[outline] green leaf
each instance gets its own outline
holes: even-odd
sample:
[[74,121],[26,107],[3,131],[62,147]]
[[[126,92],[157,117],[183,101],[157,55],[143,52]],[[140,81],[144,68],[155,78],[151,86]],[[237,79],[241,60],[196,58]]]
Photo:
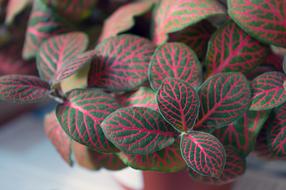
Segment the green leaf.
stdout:
[[200,113],[198,121],[193,129],[206,130],[212,130],[223,127],[229,124],[238,119],[242,116],[244,112],[248,110],[249,104],[250,104],[251,92],[247,79],[240,73],[221,73],[213,76],[203,83],[199,90],[199,95],[201,103],[200,109]]
[[266,72],[262,74],[257,77],[251,82],[251,86],[253,91],[252,101],[251,103],[250,110],[268,110],[278,106],[282,104],[286,101],[286,91],[284,85],[284,81],[286,81],[286,75],[280,72],[273,71],[275,72]]
[[57,117],[60,123],[64,130],[72,139],[76,141],[100,152],[116,152],[117,150],[105,137],[102,130],[100,126],[101,122],[110,114],[120,107],[119,105],[112,96],[98,89],[76,89],[67,93],[65,102],[58,105],[56,111]]
[[161,118],[159,113],[149,108],[139,107],[131,107],[127,108],[123,108],[119,109],[111,114],[102,122],[101,126],[106,137],[118,148],[122,151],[129,154],[139,154],[144,155],[153,153],[173,144],[175,135],[174,131],[172,131],[172,127],[165,122],[163,118]]
[[191,131],[187,134],[183,134],[181,137],[181,141],[180,145],[181,149],[181,153],[188,166],[193,170],[201,175],[206,176],[216,177],[220,177],[223,171],[225,165],[226,159],[226,154],[223,146],[218,139],[210,134],[202,132],[195,131]]
[[211,16],[220,15],[225,13],[224,7],[216,1],[212,0],[179,0],[181,1],[173,0],[162,0],[155,12],[154,17],[154,26],[153,41],[158,45],[162,44],[167,41],[168,37],[168,33],[175,32],[183,29],[198,22]]
[[264,61],[268,53],[268,48],[256,40],[251,37],[237,26],[234,22],[229,21],[222,27],[218,31],[214,33],[209,43],[206,59],[205,63],[207,68],[207,75],[211,75],[216,74],[222,72],[237,72],[247,73],[253,70],[253,69]]
[[186,132],[192,128],[198,116],[200,103],[199,97],[196,91],[186,82],[174,79],[166,79],[159,89],[157,93],[157,99],[159,110],[164,119],[169,123],[176,129],[181,132]]
[[59,73],[65,65],[72,61],[77,56],[85,51],[88,45],[88,38],[84,33],[78,32],[69,33],[60,35],[50,38],[42,44],[37,55],[37,67],[40,75],[42,79],[48,81],[52,80],[53,81],[61,79],[62,72]]

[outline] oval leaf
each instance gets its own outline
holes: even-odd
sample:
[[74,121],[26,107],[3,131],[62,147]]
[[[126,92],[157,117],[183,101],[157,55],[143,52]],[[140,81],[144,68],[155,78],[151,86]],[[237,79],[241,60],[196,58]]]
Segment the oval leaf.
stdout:
[[110,17],[106,19],[104,24],[102,33],[100,37],[99,36],[99,41],[115,36],[132,28],[135,24],[134,17],[142,15],[151,9],[152,5],[158,0],[141,0],[143,1],[139,1],[125,5],[124,5],[114,12]]
[[205,63],[207,68],[208,75],[216,74],[222,72],[238,71],[241,72],[246,73],[250,71],[263,62],[267,55],[268,49],[267,47],[263,45],[258,41],[254,39],[242,30],[233,22],[228,22],[215,33],[212,37],[209,44]]
[[177,142],[172,145],[165,148],[157,152],[152,153],[147,155],[129,154],[123,153],[124,152],[119,153],[119,156],[125,164],[135,169],[154,171],[163,172],[177,172],[182,170],[186,167],[186,163],[185,162],[181,156],[179,142],[178,144]]
[[68,62],[72,60],[79,54],[86,50],[88,44],[88,40],[87,36],[83,33],[77,32],[72,32],[74,33],[69,33],[56,36],[49,39],[42,44],[37,55],[37,65],[39,73],[42,79],[49,81],[50,80],[54,80],[60,78],[58,71],[62,69],[64,63]]
[[169,129],[171,128],[160,116],[160,114],[152,109],[140,107],[133,107],[129,108],[123,108],[116,111],[111,114],[103,121],[101,125],[104,133],[107,138],[118,148],[124,152],[130,154],[143,154],[141,155],[149,154],[162,149],[174,143],[174,139],[175,133]]
[[168,33],[178,31],[196,23],[208,17],[217,15],[224,14],[225,11],[222,5],[220,5],[217,1],[211,0],[162,0],[160,4],[155,12],[154,17],[154,29],[153,40],[157,45],[162,44],[167,41]]
[[226,154],[227,154],[225,167],[222,174],[219,178],[216,178],[208,176],[202,176],[192,170],[190,170],[190,176],[194,179],[192,180],[199,181],[205,183],[221,185],[224,184],[228,184],[235,181],[237,178],[244,174],[244,173],[246,169],[246,160],[242,157],[240,155],[234,148],[230,147],[226,147]]
[[164,119],[169,123],[176,129],[179,131],[187,132],[188,130],[192,128],[198,116],[200,103],[199,97],[196,92],[188,83],[174,79],[166,79],[162,85],[159,89],[157,95],[157,99],[159,110]]
[[142,107],[151,108],[155,110],[158,110],[158,105],[156,101],[156,95],[154,91],[150,88],[146,87],[141,87],[136,91],[135,91],[124,94],[117,96],[118,101],[120,102],[123,107]]
[[98,52],[97,57],[92,63],[91,69],[89,75],[89,85],[92,85],[112,91],[127,91],[132,90],[138,87],[147,81],[147,76],[148,66],[155,47],[149,40],[139,37],[132,35],[123,35],[116,37],[112,37],[106,40],[105,40],[96,47],[96,51]]
[[61,126],[57,120],[55,113],[54,112],[52,113],[47,115],[44,120],[44,129],[47,136],[58,152],[68,165],[72,166],[73,164],[73,162],[71,156],[71,140],[69,136],[64,132]]
[[126,167],[126,165],[114,154],[103,154],[90,149],[86,146],[73,141],[73,149],[75,157],[76,160],[79,165],[87,169],[92,170],[98,170],[102,168],[105,168],[109,170],[120,170]]
[[253,94],[250,110],[264,110],[271,109],[278,106],[282,104],[286,101],[286,91],[283,85],[285,80],[286,80],[286,75],[280,72],[269,72],[261,74],[257,77],[251,82],[251,86],[253,90]]
[[93,50],[80,54],[79,54],[70,60],[70,59],[63,62],[62,66],[60,67],[56,73],[55,78],[54,76],[55,83],[63,80],[67,78],[76,73],[76,72],[87,64],[90,63],[97,54],[98,53],[94,50]]
[[35,0],[33,4],[33,8],[30,16],[26,33],[25,41],[23,51],[23,58],[25,59],[29,59],[35,57],[42,42],[50,37],[55,34],[63,31],[64,26],[63,25],[63,21],[54,13],[55,12],[42,1],[44,0]]
[[89,147],[101,152],[113,152],[117,151],[116,149],[105,137],[100,126],[101,122],[110,114],[120,107],[116,102],[114,98],[109,95],[98,89],[77,89],[70,91],[67,95],[67,100],[62,104],[58,105],[56,111],[57,117],[60,123],[64,130],[71,138],[80,143],[89,146]]
[[192,131],[188,134],[183,134],[181,137],[181,141],[180,145],[181,149],[181,153],[185,161],[189,167],[199,174],[205,176],[220,177],[224,168],[226,159],[226,154],[223,146],[217,138],[207,133],[195,131]]
[[283,0],[254,1],[244,0],[228,0],[228,12],[232,19],[242,28],[255,38],[265,43],[286,47],[286,26],[285,22],[286,12],[286,5],[285,7],[286,2]]
[[242,116],[243,113],[248,109],[250,101],[251,93],[248,81],[242,74],[238,73],[222,73],[213,76],[203,83],[199,90],[199,95],[201,103],[200,110],[199,120],[195,126],[196,129],[206,129],[210,130],[228,125],[235,120]]
[[205,57],[205,55],[207,48],[209,40],[214,29],[210,23],[206,21],[202,21],[192,26],[190,26],[184,29],[174,33],[172,33],[171,32],[169,41],[172,42],[180,42],[185,44],[189,46],[198,56],[201,60]]
[[235,121],[226,127],[221,128],[214,131],[214,135],[225,145],[231,145],[235,147],[240,153],[241,154],[247,156],[250,152],[254,150],[256,140],[257,136],[264,124],[267,119],[270,112],[268,111],[258,111],[260,112],[252,111],[247,111],[249,112],[245,112],[241,118]]
[[167,43],[157,48],[151,60],[149,68],[149,81],[151,86],[155,91],[159,88],[166,78],[173,78],[182,80],[188,83],[193,86],[199,86],[201,82],[202,78],[202,69],[199,61],[197,57],[194,52],[185,45],[181,43]]
[[286,105],[284,102],[284,104],[274,109],[273,114],[271,114],[269,125],[267,128],[267,144],[274,156],[281,157],[286,157]]
[[17,103],[32,103],[40,101],[48,97],[49,88],[50,88],[48,83],[38,78],[39,77],[24,75],[8,75],[0,77],[0,99]]

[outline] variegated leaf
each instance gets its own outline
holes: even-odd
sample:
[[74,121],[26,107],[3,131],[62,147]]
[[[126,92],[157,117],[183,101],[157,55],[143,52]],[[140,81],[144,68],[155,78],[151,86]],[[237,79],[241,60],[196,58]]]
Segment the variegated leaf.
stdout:
[[8,75],[0,77],[0,99],[7,101],[11,101],[17,103],[31,103],[38,102],[48,97],[48,95],[50,87],[48,83],[38,78],[38,77],[26,75]]
[[98,87],[106,89],[110,91],[129,91],[134,89],[138,87],[147,81],[147,76],[148,66],[155,47],[150,41],[141,37],[136,36],[132,35],[121,35],[117,37],[112,37],[105,40],[96,47],[97,54],[97,58],[92,62],[91,69],[89,75],[89,85]]
[[285,22],[286,14],[286,0],[267,0],[263,1],[255,0],[228,0],[228,12],[231,18],[242,28],[255,38],[262,42],[279,46],[286,47],[286,26]]
[[222,14],[226,13],[224,7],[216,1],[212,0],[162,0],[160,4],[157,8],[154,15],[154,26],[153,41],[158,45],[162,44],[167,41],[168,37],[168,33],[175,32],[181,30],[202,20],[208,17]]
[[219,185],[232,183],[233,182],[239,177],[244,174],[244,173],[246,169],[246,160],[237,152],[235,148],[229,146],[227,147],[226,148],[226,163],[221,176],[218,178],[207,176],[202,176],[192,170],[190,170],[190,175],[193,179],[193,180],[205,183],[211,184],[215,184]]
[[235,121],[229,125],[225,127],[218,129],[214,131],[214,135],[225,145],[231,145],[235,147],[242,155],[247,155],[252,151],[254,150],[255,145],[257,136],[264,124],[268,117],[270,112],[268,111],[246,111],[241,118]]
[[149,68],[149,81],[151,86],[155,91],[159,88],[166,78],[173,78],[182,80],[186,82],[195,87],[200,85],[202,78],[202,69],[199,61],[196,55],[190,48],[185,45],[181,43],[167,43],[157,48],[151,60]]
[[213,76],[203,83],[199,90],[199,95],[201,103],[199,119],[194,128],[202,130],[212,130],[223,127],[229,124],[238,119],[242,116],[244,112],[248,110],[249,104],[250,104],[251,92],[247,79],[240,73],[221,73]]
[[130,154],[139,154],[143,155],[152,153],[160,150],[174,143],[175,134],[172,130],[172,127],[170,126],[161,118],[159,113],[149,108],[139,107],[131,107],[127,108],[123,108],[119,109],[111,114],[103,121],[101,125],[104,133],[107,138],[118,148],[124,152]]
[[112,96],[98,89],[76,89],[67,93],[66,97],[66,101],[62,104],[58,105],[56,111],[57,117],[64,130],[72,139],[76,141],[100,152],[114,152],[118,150],[106,139],[100,126],[101,122],[110,114],[120,107]]
[[214,34],[211,39],[209,43],[205,64],[206,64],[208,76],[222,72],[237,72],[247,73],[263,62],[266,57],[268,52],[268,48],[256,40],[251,37],[237,26],[236,24],[231,21],[228,22],[216,32]]
[[262,74],[257,77],[251,82],[251,86],[253,91],[252,101],[251,103],[250,110],[266,110],[271,109],[278,106],[282,104],[286,101],[286,91],[284,86],[284,82],[286,79],[286,75],[280,72],[279,72],[273,71],[275,72],[267,72]]
[[[42,44],[37,55],[37,65],[39,73],[42,79],[49,81],[52,80],[52,81],[60,79],[62,76],[57,72],[61,71],[66,64],[70,64],[69,62],[75,59],[77,55],[85,51],[88,45],[88,40],[87,36],[83,33],[79,32],[73,32],[56,36],[49,39]],[[62,72],[59,73],[62,74]]]
[[26,33],[25,41],[22,55],[24,59],[30,59],[34,57],[35,57],[42,42],[49,38],[50,37],[60,32],[64,32],[63,28],[65,28],[63,22],[63,20],[58,17],[52,10],[51,8],[46,5],[43,1],[44,0],[34,0],[33,4],[33,8],[30,16]]
[[196,91],[186,82],[175,79],[166,79],[159,89],[157,95],[157,99],[159,110],[164,119],[169,123],[176,129],[181,132],[186,132],[192,128],[198,116],[200,103],[199,97]]
[[202,132],[196,131],[191,131],[187,134],[183,134],[181,137],[181,141],[180,145],[181,149],[181,153],[188,166],[193,170],[199,174],[205,176],[220,177],[222,173],[225,166],[226,154],[223,146],[218,139],[210,134]]
[[214,29],[210,23],[206,21],[203,21],[188,27],[182,30],[172,33],[170,33],[170,37],[169,41],[172,42],[180,42],[185,44],[189,46],[198,56],[201,60],[204,59],[208,44],[209,40]]

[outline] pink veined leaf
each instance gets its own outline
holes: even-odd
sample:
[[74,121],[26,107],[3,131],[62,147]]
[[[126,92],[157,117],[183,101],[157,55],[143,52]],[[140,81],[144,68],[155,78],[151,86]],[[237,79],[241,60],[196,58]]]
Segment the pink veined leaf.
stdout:
[[142,15],[151,9],[153,5],[157,0],[141,0],[143,1],[139,1],[132,3],[124,5],[115,11],[110,17],[106,19],[104,24],[102,33],[100,37],[99,38],[99,42],[110,37],[111,37],[115,36],[132,28],[135,24],[134,17]]
[[286,14],[286,1],[282,0],[271,0],[261,1],[239,0],[228,0],[228,12],[232,19],[242,28],[255,38],[262,42],[279,46],[286,47],[286,24],[285,20]]
[[275,108],[270,118],[269,126],[267,126],[267,144],[274,156],[281,157],[286,157],[286,105],[285,103],[280,106]]
[[16,75],[7,75],[0,77],[0,98],[1,100],[10,101],[17,103],[33,103],[38,102],[48,97],[48,95],[50,87],[48,83],[38,78],[38,77],[26,75],[18,75],[14,74]]
[[9,0],[8,3],[7,7],[7,11],[5,19],[5,24],[11,24],[14,20],[14,19],[19,13],[25,9],[25,7],[29,5],[32,1],[33,0]]
[[119,153],[119,156],[124,163],[129,166],[135,169],[154,171],[163,172],[177,172],[182,170],[186,168],[186,164],[182,157],[180,153],[180,149],[179,142],[176,141],[173,145],[167,147],[157,152],[145,155],[133,154]]
[[42,42],[52,36],[58,33],[63,32],[64,25],[62,19],[59,18],[43,1],[44,0],[34,0],[33,7],[29,20],[27,29],[26,34],[23,51],[22,55],[24,59],[30,59],[34,57],[35,57]]
[[238,150],[240,154],[247,156],[250,152],[254,150],[256,140],[257,136],[264,124],[268,117],[270,112],[268,111],[247,111],[249,112],[245,112],[241,118],[235,121],[229,125],[225,127],[216,130],[212,133],[225,145],[230,145],[234,146]]
[[147,87],[140,87],[138,90],[122,94],[117,96],[116,98],[120,104],[124,107],[144,107],[153,109],[157,111],[158,109],[158,105],[156,101],[156,94],[151,88]]
[[[57,73],[65,66],[70,64],[69,62],[74,60],[78,54],[83,53],[86,49],[88,45],[88,38],[84,33],[78,32],[69,33],[60,35],[50,38],[42,44],[37,55],[37,67],[40,75],[42,79],[48,81],[52,80],[52,81],[60,79],[62,76]],[[59,73],[63,74],[62,72]]]
[[222,72],[237,72],[247,73],[253,69],[264,61],[266,57],[268,52],[268,48],[256,40],[251,37],[237,26],[236,24],[230,21],[214,33],[209,43],[205,64],[207,69],[207,75],[212,76],[210,75],[216,74]]
[[209,40],[214,29],[210,23],[206,21],[203,21],[188,27],[182,30],[172,33],[169,34],[170,37],[169,42],[180,42],[185,44],[195,51],[194,52],[198,55],[198,57],[202,60],[205,56]]
[[252,102],[251,103],[250,110],[266,110],[271,109],[278,106],[282,104],[286,101],[286,91],[284,87],[284,82],[286,79],[286,75],[280,72],[279,72],[273,71],[275,72],[270,72],[264,73],[255,78],[251,83],[251,86],[253,90]]
[[64,17],[70,19],[74,21],[79,21],[85,18],[90,15],[91,15],[93,9],[97,1],[98,0],[45,0],[49,6],[51,6],[56,9],[59,14]]
[[238,153],[236,149],[230,146],[225,147],[226,153],[226,163],[221,176],[218,178],[216,178],[208,176],[202,176],[192,170],[191,169],[189,173],[193,180],[205,183],[212,184],[220,185],[227,184],[233,182],[239,177],[245,173],[246,167],[246,160]]
[[102,168],[105,168],[109,170],[120,170],[126,167],[126,165],[114,154],[108,154],[100,153],[91,149],[86,146],[73,141],[72,146],[73,144],[73,148],[75,159],[80,166],[90,170],[98,170]]
[[56,111],[57,117],[60,123],[64,130],[72,139],[93,149],[100,152],[116,152],[117,150],[105,137],[102,130],[100,126],[101,122],[110,114],[120,107],[119,105],[112,96],[98,89],[76,89],[67,93],[66,97],[66,101],[62,104],[58,104]]
[[59,68],[55,75],[55,83],[58,82],[59,82],[67,78],[76,73],[76,72],[87,64],[88,64],[96,57],[97,53],[95,50],[91,50],[84,53],[79,54],[74,57],[63,62],[62,66]]
[[173,78],[177,79],[182,80],[188,83],[192,86],[196,87],[200,85],[202,80],[202,69],[199,61],[195,53],[187,46],[182,43],[167,43],[157,48],[151,60],[148,73],[149,77],[150,86],[155,90],[159,88],[166,78]]
[[161,118],[159,113],[149,108],[139,107],[131,107],[127,108],[123,108],[119,109],[111,114],[102,122],[101,126],[106,137],[118,148],[122,151],[129,154],[139,154],[143,155],[152,153],[160,150],[174,143],[174,138],[176,134],[168,124]]
[[112,37],[105,40],[96,47],[97,54],[97,58],[92,62],[90,71],[89,76],[89,85],[98,87],[103,88],[110,91],[130,91],[140,86],[147,81],[147,77],[148,67],[150,60],[155,48],[153,44],[149,40],[133,35],[121,35],[117,37]]
[[233,73],[223,73],[217,74],[211,77],[206,81],[202,85],[199,90],[200,104],[200,114],[197,122],[193,129],[204,130],[212,130],[226,126],[241,117],[245,111],[247,111],[250,103],[251,93],[250,87],[248,82],[246,78],[240,73]]
[[187,134],[183,134],[181,137],[181,141],[180,145],[181,149],[181,153],[185,161],[190,168],[199,174],[205,176],[220,177],[222,173],[225,166],[226,159],[226,155],[225,150],[223,146],[218,139],[210,134],[202,132],[196,131],[191,131]]
[[200,103],[199,97],[196,91],[186,82],[175,79],[166,79],[159,89],[157,93],[157,99],[159,110],[164,119],[176,129],[180,132],[186,132],[192,128],[198,116]]
[[71,151],[72,153],[71,146],[71,140],[69,136],[64,132],[61,126],[57,120],[55,113],[54,112],[47,115],[44,120],[44,129],[47,136],[58,152],[67,164],[71,166],[73,165],[73,162],[71,156]]
[[168,40],[168,34],[174,32],[179,31],[189,26],[197,23],[208,17],[222,14],[226,13],[224,7],[216,1],[212,0],[162,0],[161,2],[155,11],[154,16],[154,28],[153,39],[154,43],[158,45],[162,44]]

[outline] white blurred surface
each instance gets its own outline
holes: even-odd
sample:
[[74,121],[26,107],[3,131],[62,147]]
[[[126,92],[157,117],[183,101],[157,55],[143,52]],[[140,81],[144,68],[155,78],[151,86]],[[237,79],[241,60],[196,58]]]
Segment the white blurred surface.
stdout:
[[29,114],[21,117],[0,128],[0,189],[3,190],[119,190],[123,189],[117,183],[118,179],[123,183],[133,188],[138,189],[142,186],[142,178],[140,172],[130,169],[126,169],[119,172],[111,172],[104,170],[93,172],[83,169],[77,166],[71,168],[67,166],[63,160],[62,160],[46,137],[43,131],[42,121],[33,115]]

